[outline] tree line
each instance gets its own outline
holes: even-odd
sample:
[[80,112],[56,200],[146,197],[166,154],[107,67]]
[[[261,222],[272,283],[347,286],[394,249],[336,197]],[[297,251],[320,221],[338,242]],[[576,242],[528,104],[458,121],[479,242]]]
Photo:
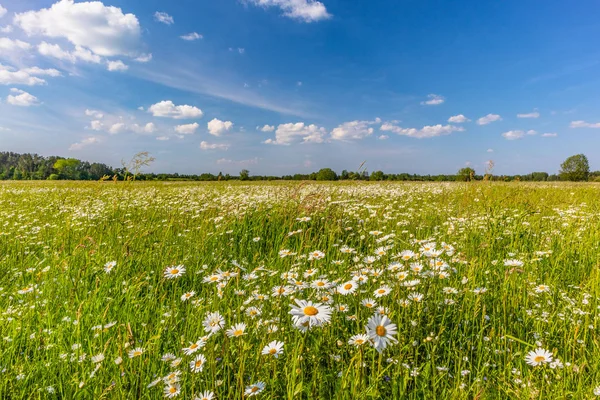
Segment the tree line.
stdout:
[[278,176],[262,175],[252,175],[245,169],[237,175],[203,173],[199,174],[159,173],[142,173],[141,168],[149,165],[155,160],[146,153],[139,153],[128,163],[123,162],[122,167],[114,168],[102,163],[92,163],[72,158],[66,158],[55,156],[46,157],[27,153],[0,152],[0,180],[99,180],[103,179],[124,180],[129,179],[153,181],[222,181],[239,180],[243,181],[280,180],[304,180],[327,181],[346,180],[369,181],[473,181],[477,180],[510,181],[600,181],[600,171],[590,172],[588,160],[585,155],[581,154],[570,157],[562,164],[559,174],[549,174],[545,172],[534,172],[523,175],[495,175],[488,171],[478,175],[474,169],[469,167],[462,168],[455,174],[426,175],[403,173],[394,174],[381,171],[369,172],[361,166],[357,172],[344,170],[339,174],[327,167],[309,174],[298,174]]

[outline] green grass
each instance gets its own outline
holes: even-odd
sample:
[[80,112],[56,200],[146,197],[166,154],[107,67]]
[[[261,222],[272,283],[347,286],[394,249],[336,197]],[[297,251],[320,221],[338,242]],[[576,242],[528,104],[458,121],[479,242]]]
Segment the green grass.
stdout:
[[[179,370],[179,398],[192,399],[208,389],[219,399],[242,399],[247,386],[262,381],[266,387],[255,398],[296,399],[590,399],[600,384],[599,312],[600,308],[600,186],[593,184],[509,184],[480,182],[471,184],[269,183],[252,184],[228,183],[0,183],[0,398],[121,399],[163,399],[166,379],[149,388],[151,382]],[[347,343],[351,336],[363,333],[373,311],[360,303],[371,297],[398,328],[397,340],[380,353],[368,343],[358,348]],[[331,321],[303,332],[295,328],[289,313],[295,299],[330,302]],[[225,318],[225,328],[210,336],[203,348],[189,357],[181,350],[207,334],[202,323],[208,312],[218,312]],[[527,353],[538,348],[549,350],[560,363],[526,364]],[[329,290],[304,288],[281,276],[286,273],[307,284],[322,278],[335,285]],[[334,287],[361,275],[366,280],[353,295],[341,295]],[[261,354],[262,348],[274,339],[284,343],[284,352],[278,358]],[[247,323],[246,335],[228,338],[224,331],[239,322]],[[165,279],[165,268],[183,264],[187,272],[177,279]],[[207,357],[202,371],[194,374],[188,365],[198,353]],[[438,257],[425,255],[424,244],[449,245]],[[182,360],[177,367],[160,359],[167,352]],[[430,264],[435,258],[446,264],[445,277]],[[397,257],[405,249],[418,254],[409,262]],[[286,296],[272,296],[274,287],[290,286]],[[378,299],[373,292],[385,285],[392,291]],[[219,273],[221,283],[206,283],[204,278]],[[143,355],[129,359],[129,350],[142,347]],[[325,258],[310,260],[310,253],[320,250]],[[261,314],[252,318],[246,310],[255,306]],[[116,260],[116,266],[107,274],[103,265]],[[422,272],[412,271],[411,263],[422,263]],[[417,292],[423,295],[422,301],[406,300]],[[354,255],[341,252],[343,245],[355,250]],[[181,301],[182,294],[196,292],[188,301]],[[548,285],[548,291],[535,292],[538,285]],[[296,255],[279,257],[284,248]],[[100,363],[91,361],[97,354],[105,357]],[[505,260],[521,261],[506,267]],[[348,312],[337,311],[344,304]]]

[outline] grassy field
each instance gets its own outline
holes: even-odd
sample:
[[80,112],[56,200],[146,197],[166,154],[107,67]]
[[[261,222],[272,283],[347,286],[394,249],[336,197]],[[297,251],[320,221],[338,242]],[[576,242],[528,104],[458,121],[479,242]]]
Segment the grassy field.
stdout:
[[234,184],[64,183],[0,183],[0,398],[97,399],[241,399],[247,397],[275,399],[589,399],[600,395],[600,186],[592,184],[510,184],[492,183],[454,184],[284,183]]

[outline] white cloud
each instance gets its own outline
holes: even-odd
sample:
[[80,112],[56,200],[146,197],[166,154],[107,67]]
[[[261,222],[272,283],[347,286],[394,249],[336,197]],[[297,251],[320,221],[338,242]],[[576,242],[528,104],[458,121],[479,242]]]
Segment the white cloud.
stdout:
[[556,133],[544,133],[540,136],[543,137],[556,137],[559,135]]
[[216,118],[214,118],[214,119],[209,122],[208,122],[207,126],[210,134],[215,136],[219,136],[227,131],[228,131],[233,127],[233,123],[230,121],[222,121]]
[[520,130],[512,130],[502,133],[502,135],[503,137],[508,140],[515,140],[523,138],[525,134],[526,133]]
[[340,125],[332,130],[331,135],[332,139],[337,140],[359,140],[367,137],[373,134],[374,130],[370,125],[372,125],[380,122],[380,120],[370,121],[360,121],[356,120],[356,121],[347,122]]
[[81,140],[83,141],[79,142],[78,142],[71,145],[68,150],[73,151],[81,150],[85,147],[96,144],[100,143],[104,140],[101,137],[93,136]]
[[14,18],[14,24],[19,26],[29,35],[41,35],[54,38],[65,38],[74,45],[86,48],[98,55],[107,57],[121,55],[134,56],[138,51],[141,31],[138,19],[133,13],[124,14],[120,8],[104,5],[101,1],[83,2],[76,2],[72,0],[60,0],[49,8],[16,14]]
[[98,131],[103,130],[104,126],[104,124],[99,120],[94,120],[90,122],[90,129]]
[[203,39],[203,35],[199,34],[196,32],[193,32],[180,36],[181,39],[188,41],[193,41],[201,39]]
[[8,95],[6,100],[8,104],[19,106],[28,107],[34,105],[39,105],[38,98],[24,91],[15,88],[11,88],[10,91],[16,95]]
[[14,40],[3,36],[0,40],[0,49],[2,54],[5,54],[9,52],[20,51],[24,51],[28,50],[32,47],[29,43],[16,39]]
[[162,23],[169,25],[173,24],[174,20],[172,16],[171,16],[165,12],[160,12],[156,11],[154,15],[155,20]]
[[517,114],[517,117],[520,118],[538,118],[540,115],[540,113],[536,111],[533,112],[529,113],[527,113]]
[[421,105],[439,105],[444,103],[445,102],[445,98],[443,96],[434,94],[430,94],[427,96],[429,100],[428,100],[421,102]]
[[462,114],[458,114],[458,115],[453,116],[448,119],[448,122],[453,123],[462,123],[470,121],[469,119]]
[[178,125],[174,128],[177,133],[182,134],[194,134],[197,129],[200,125],[197,123],[191,123],[193,124]]
[[153,57],[152,53],[148,53],[146,54],[142,54],[134,59],[137,62],[145,63],[151,61]]
[[[124,132],[132,132],[142,134],[155,132],[156,130],[154,123],[148,123],[144,125],[140,125],[136,123],[132,124],[127,124],[122,122],[118,122],[111,125],[108,129],[108,133],[113,135]],[[105,126],[99,121],[92,121],[91,128],[95,130],[100,130]],[[99,122],[101,124],[94,124]]]
[[600,128],[600,122],[598,123],[590,123],[580,120],[576,121],[572,121],[570,124],[570,127],[573,128]]
[[202,118],[203,114],[202,110],[194,106],[186,105],[181,105],[175,106],[172,101],[168,100],[169,101],[162,101],[158,103],[152,105],[148,108],[148,112],[152,113],[153,116],[158,117],[166,117],[170,118],[179,119]]
[[382,140],[386,140],[390,137],[387,135],[383,134],[377,137],[379,138],[377,139]]
[[103,113],[100,111],[88,109],[85,110],[85,115],[88,116],[92,117],[96,119],[102,119],[103,117]]
[[456,131],[464,131],[464,128],[451,125],[447,125],[443,126],[439,124],[432,126],[425,126],[419,129],[413,128],[404,128],[394,125],[391,123],[385,122],[379,129],[383,131],[388,131],[399,135],[412,137],[420,139],[423,138],[428,138],[446,135]]
[[265,125],[259,129],[263,132],[273,132],[275,130],[275,126]]
[[[40,75],[39,71],[51,71],[47,70],[32,68],[27,68],[19,70],[15,70],[14,68],[0,64],[0,84],[8,85],[11,84],[19,84],[32,86],[35,85],[41,85],[46,84],[45,80],[33,75]],[[48,75],[52,76],[50,72],[46,73],[42,73],[41,75]]]
[[206,141],[202,141],[200,144],[200,149],[205,150],[227,150],[230,146],[227,144],[215,144],[217,143],[210,144]]
[[166,141],[170,140],[169,136],[159,136],[155,139],[161,141]]
[[10,25],[6,25],[8,26],[0,27],[0,33],[11,33],[13,31],[13,27]]
[[249,2],[258,6],[266,7],[278,7],[283,11],[283,15],[290,18],[300,20],[307,23],[314,22],[330,18],[331,16],[322,2],[314,0],[246,0]]
[[495,151],[493,149],[489,148],[487,150],[488,153],[492,153]]
[[528,135],[536,135],[537,133],[537,131],[533,130],[529,130],[525,133]]
[[242,166],[249,165],[254,165],[258,164],[260,158],[256,157],[251,159],[245,160],[239,160],[239,161],[228,159],[222,158],[216,161],[217,164],[221,164],[238,165]]
[[486,125],[492,123],[490,122],[500,121],[502,120],[501,116],[496,114],[489,114],[485,116],[480,118],[475,122],[479,125]]
[[278,145],[289,145],[301,140],[305,143],[320,143],[324,142],[327,131],[324,127],[319,127],[313,124],[307,125],[301,122],[296,123],[280,124],[275,133],[275,139],[268,139],[263,143]]
[[124,71],[128,70],[129,67],[120,60],[115,60],[117,61],[108,61],[107,66],[108,71]]
[[45,75],[53,77],[57,77],[62,75],[61,74],[58,70],[52,68],[48,69],[44,69],[37,67],[28,67],[30,68],[25,68],[21,71],[23,71],[31,75]]
[[95,63],[99,63],[103,60],[101,57],[93,53],[89,50],[80,46],[75,46],[75,50],[71,52],[64,50],[57,44],[51,44],[44,41],[37,46],[39,53],[45,56],[67,61],[74,63],[78,61],[78,60]]
[[1,6],[3,5],[0,5],[0,6],[0,18],[1,18],[7,13],[7,9]]

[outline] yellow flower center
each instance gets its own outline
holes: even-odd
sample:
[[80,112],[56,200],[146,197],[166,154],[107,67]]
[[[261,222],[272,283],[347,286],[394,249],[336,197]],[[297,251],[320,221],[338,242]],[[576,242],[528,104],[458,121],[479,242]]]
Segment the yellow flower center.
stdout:
[[534,360],[537,364],[538,363],[545,361],[546,358],[544,356],[540,355],[539,355],[534,358]]
[[134,351],[134,356],[138,356],[142,354],[140,351]]
[[253,393],[258,391],[259,389],[259,387],[258,386],[254,386],[253,388],[252,386],[251,392],[253,392]]
[[172,269],[171,272],[171,274],[175,275],[179,273],[179,270],[177,269]]
[[238,336],[239,336],[243,335],[243,331],[238,329],[239,330],[234,331],[233,335],[237,337]]
[[195,349],[199,346],[195,343],[191,345],[190,344],[190,349]]
[[385,290],[384,289],[380,289],[379,288],[378,293],[381,294],[385,293]]
[[177,392],[177,388],[175,387],[170,387],[169,390],[170,393],[175,393]]
[[271,348],[270,350],[269,348],[269,354],[273,355],[276,354],[277,350],[275,348]]
[[344,289],[346,290],[350,290],[353,286],[353,285],[349,283],[345,285],[344,284]]
[[325,285],[324,282],[317,282],[317,286],[324,286]]
[[381,337],[385,336],[387,331],[386,330],[384,326],[379,325],[379,326],[376,327],[375,331],[377,335]]
[[201,367],[202,366],[202,362],[203,361],[199,360],[195,362],[195,366],[197,367]]
[[364,343],[364,340],[362,339],[356,339],[356,340],[355,342],[360,345]]
[[304,310],[303,309],[305,315],[312,316],[317,315],[319,311],[318,310],[318,309],[312,306],[307,306],[309,307],[305,307]]

